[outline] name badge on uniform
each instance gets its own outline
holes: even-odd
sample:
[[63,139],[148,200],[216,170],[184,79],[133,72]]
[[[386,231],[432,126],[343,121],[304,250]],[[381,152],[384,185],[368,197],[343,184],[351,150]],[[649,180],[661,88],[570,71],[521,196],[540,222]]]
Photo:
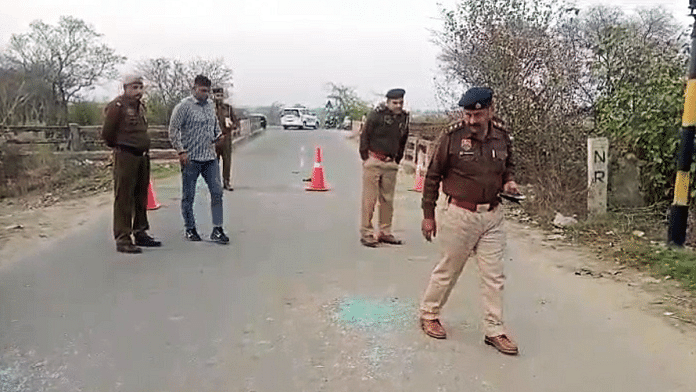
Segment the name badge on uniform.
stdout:
[[461,147],[464,151],[468,151],[471,150],[472,146],[472,141],[469,139],[462,139],[461,142]]

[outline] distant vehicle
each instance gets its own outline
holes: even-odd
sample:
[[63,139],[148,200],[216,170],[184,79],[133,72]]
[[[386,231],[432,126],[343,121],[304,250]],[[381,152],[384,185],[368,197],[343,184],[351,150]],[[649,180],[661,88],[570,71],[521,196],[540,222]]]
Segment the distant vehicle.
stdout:
[[346,116],[343,121],[341,125],[341,129],[348,130],[352,130],[352,121],[350,117],[348,116]]
[[298,129],[311,128],[316,129],[318,126],[318,120],[316,115],[305,108],[299,107],[293,107],[291,108],[284,108],[282,112],[281,111],[280,122],[284,129],[287,129],[291,127],[295,127]]
[[249,115],[250,120],[258,120],[261,127],[261,128],[266,129],[267,125],[267,119],[265,115],[257,113],[253,113]]

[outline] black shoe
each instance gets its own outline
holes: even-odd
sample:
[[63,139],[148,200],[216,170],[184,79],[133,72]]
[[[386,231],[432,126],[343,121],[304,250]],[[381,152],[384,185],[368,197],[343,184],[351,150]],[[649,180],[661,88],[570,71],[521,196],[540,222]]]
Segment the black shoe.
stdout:
[[154,239],[154,238],[143,232],[142,233],[138,233],[134,235],[136,245],[146,247],[159,247],[163,244],[161,242]]
[[142,249],[139,247],[131,243],[125,243],[121,244],[117,244],[116,248],[118,252],[131,254],[135,254],[142,253]]
[[186,239],[190,241],[200,241],[202,240],[195,228],[191,229],[186,229],[185,236]]
[[210,239],[215,242],[222,244],[227,244],[229,243],[229,239],[225,234],[223,231],[222,227],[215,227],[212,232],[210,236]]
[[234,190],[233,187],[228,184],[225,184],[223,187],[223,189],[230,191],[233,191]]

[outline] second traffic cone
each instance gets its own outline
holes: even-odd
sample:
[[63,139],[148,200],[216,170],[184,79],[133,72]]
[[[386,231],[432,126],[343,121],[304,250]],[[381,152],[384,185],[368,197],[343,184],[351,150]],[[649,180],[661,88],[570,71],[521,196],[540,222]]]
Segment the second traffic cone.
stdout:
[[152,181],[151,180],[148,187],[147,204],[146,209],[149,210],[153,210],[157,209],[161,207],[161,204],[157,201],[156,194],[155,194]]
[[325,191],[329,190],[325,181],[323,168],[321,164],[322,159],[321,148],[317,146],[315,154],[315,162],[312,174],[311,181],[308,187],[304,188],[308,191]]
[[416,171],[415,183],[414,187],[411,191],[421,192],[423,191],[424,181],[424,177],[422,174],[422,166],[418,164]]

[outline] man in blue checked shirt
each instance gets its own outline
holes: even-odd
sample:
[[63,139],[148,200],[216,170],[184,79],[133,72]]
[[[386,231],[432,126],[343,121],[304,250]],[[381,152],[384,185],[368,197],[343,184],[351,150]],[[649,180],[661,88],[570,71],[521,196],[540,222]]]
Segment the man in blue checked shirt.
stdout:
[[197,233],[193,207],[198,177],[202,175],[208,187],[211,197],[211,209],[213,229],[209,239],[221,244],[229,244],[229,239],[222,229],[223,219],[222,188],[219,169],[215,149],[215,144],[223,135],[217,119],[213,101],[209,98],[211,87],[211,81],[205,76],[199,75],[195,77],[192,95],[182,100],[174,109],[170,120],[169,135],[173,147],[177,150],[182,170],[182,198],[181,203],[182,213],[185,225],[185,238],[191,241],[201,241],[201,237]]

